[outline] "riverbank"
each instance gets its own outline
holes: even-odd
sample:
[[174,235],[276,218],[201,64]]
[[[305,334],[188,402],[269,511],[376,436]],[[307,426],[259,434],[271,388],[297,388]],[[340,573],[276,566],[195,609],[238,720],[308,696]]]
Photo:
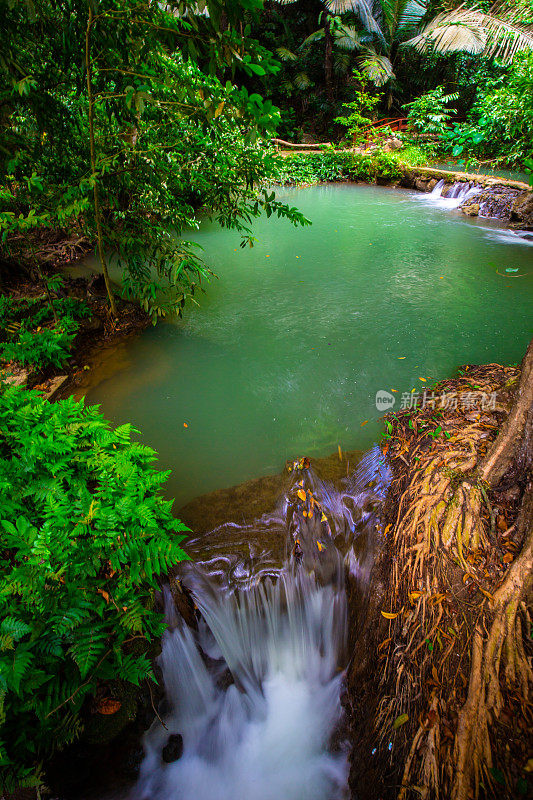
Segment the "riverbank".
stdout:
[[[5,306],[4,337],[12,340],[13,358],[0,361],[1,376],[6,383],[24,386],[38,391],[50,401],[71,394],[81,385],[86,374],[101,357],[102,351],[115,347],[150,324],[150,318],[137,304],[117,298],[118,317],[110,315],[103,279],[96,275],[89,278],[63,277],[48,298],[41,281],[24,280],[5,286],[2,297]],[[63,350],[56,352],[46,347],[49,338],[54,343],[54,333],[58,338],[67,334]],[[25,355],[17,361],[17,348]]]
[[524,362],[523,370],[495,365],[463,367],[455,379],[442,381],[427,391],[425,405],[388,415],[383,449],[394,475],[384,511],[384,542],[375,564],[364,629],[357,640],[348,677],[352,732],[352,788],[369,800],[448,797],[463,800],[472,796],[515,798],[531,793],[531,641],[527,633],[531,604],[532,529],[531,524],[531,452],[518,448],[502,473],[492,478],[490,472],[517,405],[531,388],[531,364]]
[[533,191],[528,184],[515,180],[465,172],[439,169],[428,166],[412,164],[405,160],[401,150],[390,152],[383,150],[365,152],[329,149],[317,152],[288,151],[281,153],[283,160],[280,170],[280,184],[285,185],[311,185],[315,183],[350,181],[394,186],[427,193],[432,192],[438,183],[442,184],[441,197],[456,196],[452,193],[456,187],[475,190],[458,205],[459,210],[468,216],[476,216],[500,220],[512,228],[528,231],[533,229]]

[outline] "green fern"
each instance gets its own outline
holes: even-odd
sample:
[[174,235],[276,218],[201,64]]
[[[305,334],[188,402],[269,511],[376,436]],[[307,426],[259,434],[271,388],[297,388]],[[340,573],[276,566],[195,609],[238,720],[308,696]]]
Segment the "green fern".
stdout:
[[71,398],[50,405],[34,392],[0,385],[0,490],[3,499],[0,522],[0,707],[2,785],[33,781],[45,756],[77,738],[81,730],[80,711],[88,695],[94,692],[99,681],[114,678],[138,685],[145,677],[154,678],[148,657],[131,653],[130,640],[147,642],[162,633],[163,617],[154,610],[153,596],[160,576],[186,555],[179,545],[187,529],[173,517],[171,505],[159,492],[166,475],[156,470],[153,450],[130,440],[135,431],[127,424],[114,431],[97,410]]

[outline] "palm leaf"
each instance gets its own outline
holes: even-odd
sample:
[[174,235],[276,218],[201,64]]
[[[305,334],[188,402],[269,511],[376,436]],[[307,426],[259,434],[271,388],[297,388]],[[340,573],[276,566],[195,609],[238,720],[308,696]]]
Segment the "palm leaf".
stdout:
[[312,86],[312,82],[309,77],[305,72],[298,72],[294,77],[294,84],[298,90],[304,90]]
[[342,25],[334,31],[335,46],[343,50],[349,51],[357,49],[362,46],[360,35],[354,27]]
[[277,56],[283,61],[296,61],[298,56],[291,51],[285,47],[280,47],[276,49]]
[[521,5],[510,7],[507,2],[494,4],[489,13],[462,6],[450,12],[440,14],[425,27],[421,33],[405,43],[423,52],[432,48],[443,54],[460,50],[475,54],[483,54],[490,58],[497,58],[504,63],[510,63],[518,52],[526,50],[533,50],[533,25],[522,22],[524,11]]
[[385,56],[379,54],[371,48],[366,48],[364,53],[359,60],[359,66],[363,74],[377,86],[384,86],[394,75],[392,64],[390,60]]
[[317,41],[321,40],[324,36],[324,29],[322,28],[310,34],[303,42],[301,46],[302,48]]
[[378,21],[374,15],[374,3],[370,0],[326,0],[326,6],[328,10],[335,14],[341,14],[349,12],[353,12],[359,16],[365,28],[369,31],[377,34],[381,36],[383,35],[381,27]]
[[343,51],[335,50],[333,56],[333,62],[334,70],[337,74],[341,75],[345,75],[349,69],[351,56],[349,52]]

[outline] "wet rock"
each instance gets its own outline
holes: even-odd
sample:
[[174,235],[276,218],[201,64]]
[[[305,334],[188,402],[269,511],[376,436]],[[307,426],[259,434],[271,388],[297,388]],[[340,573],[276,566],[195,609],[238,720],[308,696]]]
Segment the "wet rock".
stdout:
[[516,189],[505,186],[496,185],[484,189],[481,193],[476,196],[476,202],[479,206],[479,216],[489,218],[508,220],[511,218],[512,209],[519,191]]
[[511,209],[510,219],[512,223],[518,223],[519,226],[524,228],[533,229],[533,191],[525,191],[520,193],[516,196]]
[[166,744],[163,748],[162,753],[162,760],[166,763],[171,763],[177,761],[183,753],[183,737],[179,734],[171,734],[168,739]]
[[426,190],[431,193],[439,181],[438,180],[434,178],[433,178],[428,181]]
[[59,392],[62,387],[68,380],[68,375],[60,375],[51,379],[49,383],[48,387],[44,395],[45,399],[49,400],[53,400]]
[[474,217],[479,215],[480,207],[480,203],[471,202],[473,203],[467,203],[461,206],[461,210],[465,215]]
[[416,178],[415,181],[415,188],[419,191],[423,192],[427,192],[428,190],[428,183],[427,179],[421,178]]

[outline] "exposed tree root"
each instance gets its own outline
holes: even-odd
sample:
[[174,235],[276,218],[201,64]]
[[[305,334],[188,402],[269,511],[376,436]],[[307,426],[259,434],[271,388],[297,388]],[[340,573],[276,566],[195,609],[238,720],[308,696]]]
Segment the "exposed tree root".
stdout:
[[[497,392],[498,403],[492,412],[451,409],[436,414],[432,408],[392,415],[393,433],[388,448],[399,494],[389,542],[392,559],[392,597],[388,637],[383,643],[383,685],[389,689],[379,708],[377,727],[383,742],[391,741],[405,764],[398,799],[414,798],[464,800],[488,794],[495,774],[507,785],[497,796],[513,797],[517,775],[500,777],[498,742],[494,741],[493,729],[510,694],[517,697],[524,708],[531,702],[533,674],[524,644],[533,579],[533,486],[531,449],[533,410],[533,343],[523,362],[519,386],[517,370],[496,365],[466,369],[463,378],[441,384],[437,389],[459,393],[473,387],[484,393]],[[508,413],[513,385],[515,390],[513,406],[497,438],[502,412]],[[509,516],[519,513],[512,525]]]

